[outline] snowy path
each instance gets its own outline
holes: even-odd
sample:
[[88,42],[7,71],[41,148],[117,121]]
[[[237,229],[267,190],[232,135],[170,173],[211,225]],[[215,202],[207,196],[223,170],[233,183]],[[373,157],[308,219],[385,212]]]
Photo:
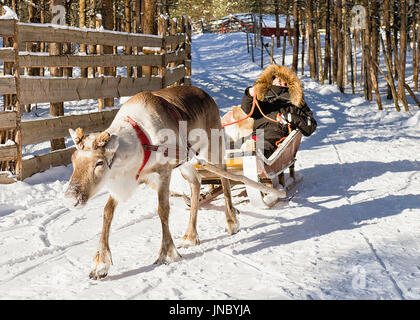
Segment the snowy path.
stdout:
[[[130,201],[118,207],[112,226],[110,241],[114,264],[108,277],[101,281],[88,280],[90,264],[98,242],[102,221],[102,210],[107,198],[106,192],[97,195],[84,209],[68,209],[62,203],[63,192],[72,170],[71,166],[54,168],[13,185],[0,185],[0,298],[5,299],[420,299],[420,112],[396,113],[388,103],[384,111],[378,112],[374,103],[370,104],[357,95],[341,95],[334,86],[322,86],[303,76],[306,100],[315,113],[319,126],[314,135],[304,139],[298,154],[297,171],[304,175],[304,181],[293,201],[286,206],[278,206],[269,210],[252,208],[245,200],[242,188],[234,187],[236,207],[240,210],[241,232],[231,237],[225,233],[223,200],[219,198],[199,211],[198,226],[201,246],[179,250],[184,260],[170,265],[153,265],[160,245],[161,233],[155,192],[142,185]],[[246,37],[239,35],[196,35],[193,40],[193,83],[209,92],[224,112],[228,106],[240,104],[243,90],[262,72],[246,52]],[[181,198],[171,198],[170,226],[175,241],[179,242],[188,222],[188,211]],[[180,187],[175,178],[174,189]]]

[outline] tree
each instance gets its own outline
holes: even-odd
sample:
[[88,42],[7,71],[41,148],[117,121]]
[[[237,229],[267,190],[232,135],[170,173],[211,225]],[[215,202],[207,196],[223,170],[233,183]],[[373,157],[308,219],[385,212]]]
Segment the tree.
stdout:
[[313,19],[313,5],[312,0],[307,0],[306,13],[307,17],[307,23],[306,23],[308,30],[308,51],[310,70],[310,76],[315,79],[318,80],[318,74],[316,68],[316,64],[315,57],[316,59],[315,48],[314,36]]
[[400,32],[400,50],[398,68],[398,94],[399,98],[403,104],[406,112],[408,110],[408,106],[405,91],[405,82],[406,60],[407,36],[407,0],[400,0],[400,19],[401,23]]
[[294,0],[293,5],[294,26],[294,30],[293,55],[292,69],[296,72],[297,72],[298,64],[299,41],[299,0]]
[[[145,0],[143,27],[143,33],[148,34],[155,34],[155,27],[154,20],[156,13],[156,0]],[[143,67],[142,71],[144,75],[151,75],[153,69],[149,66],[145,66],[147,67]]]
[[344,40],[342,26],[342,0],[337,0],[336,7],[336,17],[337,25],[336,23],[337,40],[336,38],[337,44],[336,56],[337,62],[337,84],[341,92],[344,92],[344,79],[343,75],[345,51],[344,48]]
[[[86,0],[79,0],[79,28],[83,28],[87,25],[85,25],[86,21]],[[82,53],[86,53],[87,51],[87,45],[85,44],[80,44],[80,52]],[[87,77],[87,68],[81,68],[81,76],[83,77]]]
[[[114,19],[113,0],[103,0],[102,3],[102,12],[101,10],[102,18],[102,22],[104,29],[109,30],[114,30]],[[114,99],[112,98],[105,98],[104,101],[104,107],[110,107],[114,105]],[[114,75],[114,69],[111,67],[105,67],[104,70],[104,75],[106,75],[110,76]],[[112,54],[113,52],[113,47],[111,46],[103,46],[103,50],[104,54]]]
[[326,0],[326,4],[325,25],[326,30],[325,43],[324,64],[324,75],[322,79],[322,80],[329,79],[329,84],[331,84],[331,48],[330,27],[330,1],[332,0]]

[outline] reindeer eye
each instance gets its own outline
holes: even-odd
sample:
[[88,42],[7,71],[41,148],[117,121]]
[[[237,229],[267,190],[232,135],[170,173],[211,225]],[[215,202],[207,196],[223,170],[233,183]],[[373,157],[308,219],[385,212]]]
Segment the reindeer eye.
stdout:
[[102,166],[104,165],[104,161],[103,160],[99,160],[96,164],[95,167]]

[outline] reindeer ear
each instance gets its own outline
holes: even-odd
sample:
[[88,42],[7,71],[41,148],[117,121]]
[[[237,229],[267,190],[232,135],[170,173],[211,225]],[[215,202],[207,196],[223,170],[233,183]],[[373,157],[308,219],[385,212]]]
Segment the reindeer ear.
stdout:
[[116,152],[119,146],[119,139],[117,135],[111,135],[108,140],[104,147],[105,149],[105,157],[107,158],[107,162],[110,163],[112,163]]
[[69,129],[69,132],[72,139],[73,140],[76,147],[76,148],[80,150],[83,149],[84,145],[82,142],[85,137],[84,130],[81,128],[77,128],[75,132],[73,129]]
[[119,146],[119,140],[117,135],[111,135],[109,140],[108,141],[105,146],[105,149],[107,153],[114,154],[117,150]]

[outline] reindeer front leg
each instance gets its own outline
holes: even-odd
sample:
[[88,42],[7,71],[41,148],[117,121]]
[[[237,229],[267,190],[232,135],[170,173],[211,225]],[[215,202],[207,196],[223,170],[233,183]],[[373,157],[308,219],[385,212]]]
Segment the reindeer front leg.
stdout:
[[103,221],[103,225],[98,250],[93,260],[93,264],[92,269],[89,275],[90,278],[96,280],[106,277],[109,269],[112,263],[112,259],[111,252],[109,248],[109,236],[110,228],[116,206],[117,206],[117,201],[110,196],[106,205],[104,209]]
[[177,251],[172,238],[169,228],[169,196],[170,192],[169,188],[171,175],[171,170],[165,170],[159,173],[160,179],[158,189],[158,213],[161,221],[162,229],[162,241],[158,259],[155,262],[155,264],[168,264],[172,262],[177,261],[181,258],[180,254]]

